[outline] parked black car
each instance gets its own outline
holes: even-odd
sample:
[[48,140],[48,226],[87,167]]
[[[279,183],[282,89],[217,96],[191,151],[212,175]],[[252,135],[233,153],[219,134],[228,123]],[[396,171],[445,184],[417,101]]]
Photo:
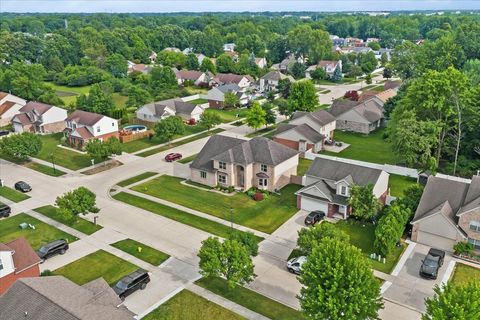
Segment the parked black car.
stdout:
[[58,254],[64,254],[69,248],[69,246],[66,240],[60,239],[61,240],[56,240],[43,246],[38,250],[37,249],[37,254],[42,260],[42,262],[48,258]]
[[18,190],[25,193],[31,191],[32,189],[30,185],[23,181],[18,181],[14,186],[16,190]]
[[0,136],[5,136],[11,133],[9,132],[11,131],[6,130],[0,130]]
[[313,211],[309,213],[305,219],[305,225],[314,225],[318,222],[325,218],[325,212],[321,211]]
[[431,248],[428,253],[426,257],[423,261],[419,272],[421,277],[429,279],[437,279],[438,275],[438,271],[443,264],[445,255],[445,252],[441,250]]
[[0,206],[0,218],[5,217],[9,217],[10,213],[11,213],[11,209],[8,205],[2,204]]
[[150,277],[147,271],[142,269],[138,269],[138,270],[126,276],[117,282],[113,289],[115,291],[122,301],[129,295],[133,293],[139,289],[143,290],[150,281]]

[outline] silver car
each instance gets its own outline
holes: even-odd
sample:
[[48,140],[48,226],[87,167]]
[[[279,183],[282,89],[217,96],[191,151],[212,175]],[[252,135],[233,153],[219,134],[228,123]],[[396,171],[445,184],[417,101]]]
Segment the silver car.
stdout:
[[302,266],[307,260],[308,259],[304,256],[298,256],[300,257],[293,258],[288,261],[287,262],[287,268],[289,272],[297,274],[300,274]]

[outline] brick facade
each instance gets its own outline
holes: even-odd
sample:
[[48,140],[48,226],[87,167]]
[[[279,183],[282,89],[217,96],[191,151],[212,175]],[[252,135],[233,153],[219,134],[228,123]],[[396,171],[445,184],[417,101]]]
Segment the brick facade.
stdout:
[[19,273],[12,272],[12,273],[0,279],[0,295],[1,295],[9,288],[10,288],[17,279],[31,277],[39,277],[40,275],[40,271],[38,263],[37,265],[36,265],[25,270]]
[[[272,139],[276,142],[291,148],[298,151],[299,149],[299,142],[297,141],[286,139],[275,137]],[[306,145],[306,150],[314,149],[314,144],[308,143]]]
[[210,108],[219,109],[223,109],[223,103],[222,101],[212,100],[208,100],[209,106]]
[[43,126],[43,132],[41,132],[47,134],[61,132],[66,128],[65,121],[60,121],[58,122],[50,123]]

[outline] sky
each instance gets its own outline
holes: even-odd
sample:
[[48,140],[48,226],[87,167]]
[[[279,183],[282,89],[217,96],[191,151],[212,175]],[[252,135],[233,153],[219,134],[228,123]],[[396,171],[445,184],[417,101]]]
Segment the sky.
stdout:
[[74,1],[70,0],[0,0],[0,12],[119,12],[196,12],[213,11],[234,12],[249,11],[253,12],[270,11],[331,11],[384,11],[407,10],[480,10],[480,0],[350,0],[258,0],[254,1],[250,0],[78,0]]

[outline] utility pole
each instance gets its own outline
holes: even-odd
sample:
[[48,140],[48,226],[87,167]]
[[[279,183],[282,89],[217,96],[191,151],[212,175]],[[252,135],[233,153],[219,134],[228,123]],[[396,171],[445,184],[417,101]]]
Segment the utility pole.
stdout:
[[233,231],[233,209],[231,206],[230,211],[231,224],[231,228]]

